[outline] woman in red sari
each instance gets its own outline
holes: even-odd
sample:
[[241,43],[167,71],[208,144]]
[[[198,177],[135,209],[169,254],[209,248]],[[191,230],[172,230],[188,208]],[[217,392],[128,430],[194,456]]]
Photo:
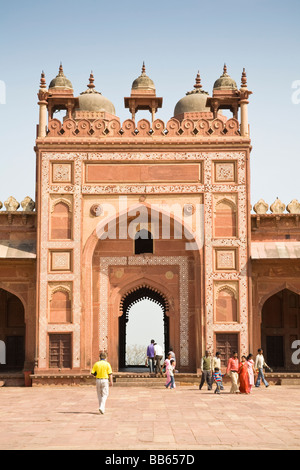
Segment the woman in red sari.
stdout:
[[239,389],[241,393],[249,394],[250,392],[249,376],[248,371],[248,366],[247,361],[245,356],[242,356],[241,363],[240,361],[239,368],[239,379],[240,385]]

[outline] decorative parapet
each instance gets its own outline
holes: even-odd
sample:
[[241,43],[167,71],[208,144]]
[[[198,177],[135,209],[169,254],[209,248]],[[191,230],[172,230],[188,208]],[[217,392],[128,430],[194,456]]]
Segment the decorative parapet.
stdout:
[[272,213],[275,214],[280,214],[284,213],[285,209],[285,204],[281,202],[282,201],[277,198],[276,199],[272,205],[270,207]]
[[253,210],[257,213],[251,216],[252,220],[251,225],[253,230],[263,229],[265,231],[269,231],[273,229],[280,229],[286,233],[284,235],[287,240],[290,236],[298,237],[300,225],[300,204],[297,199],[292,200],[287,206],[277,198],[270,207],[270,213],[268,213],[268,205],[262,198],[253,206]]
[[253,208],[255,212],[259,215],[264,214],[266,214],[269,208],[269,205],[262,199],[260,199],[254,206]]
[[300,214],[300,202],[299,204],[298,200],[294,199],[286,206],[287,211],[291,214]]
[[[35,203],[29,196],[25,197],[21,204],[11,195],[4,203],[5,209],[4,211],[0,211],[0,214],[6,215],[8,219],[8,224],[12,224],[14,216],[18,216],[21,215],[23,225],[27,225],[27,220],[31,213],[35,214],[34,210],[35,208]],[[4,206],[0,200],[0,202],[0,209]],[[22,206],[22,211],[19,211],[20,205]]]
[[267,203],[261,198],[253,207],[254,212],[259,216],[262,215],[288,215],[285,210],[292,215],[296,215],[300,214],[300,203],[297,199],[293,199],[287,206],[278,198],[277,198],[270,207],[271,214],[268,214],[269,207]]
[[134,137],[178,137],[182,136],[197,137],[208,137],[212,136],[217,137],[236,136],[240,136],[239,125],[239,121],[233,118],[229,119],[225,122],[218,118],[213,120],[202,119],[195,121],[190,119],[186,119],[180,122],[176,119],[172,118],[165,124],[162,120],[158,119],[151,124],[148,120],[142,119],[136,123],[132,119],[125,120],[122,125],[117,119],[108,121],[103,119],[90,120],[86,119],[75,120],[73,119],[66,119],[62,122],[57,119],[50,120],[48,124],[48,130],[46,138],[53,137],[62,137],[66,138],[75,137],[103,138],[108,137]]
[[20,203],[12,196],[10,196],[4,203],[5,206],[7,211],[17,211],[20,206]]
[[21,203],[21,204],[23,211],[28,211],[32,212],[34,210],[35,206],[35,202],[28,196],[24,198],[24,199]]

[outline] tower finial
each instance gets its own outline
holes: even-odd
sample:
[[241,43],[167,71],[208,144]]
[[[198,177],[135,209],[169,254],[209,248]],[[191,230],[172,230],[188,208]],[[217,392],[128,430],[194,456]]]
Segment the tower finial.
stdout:
[[223,74],[227,74],[227,67],[226,63],[224,63],[223,72]]
[[60,62],[59,71],[59,75],[63,75],[64,74],[63,69],[62,62]]
[[201,83],[201,79],[199,69],[198,71],[194,87],[196,89],[201,89],[202,87]]
[[94,81],[94,76],[92,71],[91,71],[89,79],[89,83],[88,86],[87,84],[88,88],[92,89],[95,88]]
[[241,87],[246,88],[247,88],[247,77],[246,72],[244,67],[243,69],[241,81]]
[[145,62],[143,60],[142,70],[142,74],[145,74],[146,72],[145,66]]
[[46,83],[45,74],[43,70],[41,73],[40,86],[40,88],[45,89],[43,88],[48,88],[46,87]]

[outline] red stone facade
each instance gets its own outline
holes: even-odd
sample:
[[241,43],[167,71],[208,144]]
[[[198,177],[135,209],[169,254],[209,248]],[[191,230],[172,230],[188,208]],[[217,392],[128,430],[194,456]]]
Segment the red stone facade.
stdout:
[[[182,372],[195,372],[199,369],[201,356],[206,349],[222,351],[224,362],[234,348],[241,354],[253,353],[262,345],[274,366],[281,370],[293,370],[298,367],[291,362],[292,343],[300,338],[300,209],[295,200],[286,213],[277,200],[269,213],[263,200],[254,207],[255,214],[251,215],[250,192],[250,161],[251,145],[247,115],[249,92],[245,72],[239,89],[225,71],[216,83],[211,97],[202,90],[199,74],[194,88],[167,123],[154,117],[163,100],[156,97],[154,85],[145,72],[134,82],[131,97],[125,99],[125,106],[130,108],[133,118],[121,123],[111,103],[95,90],[92,74],[87,91],[76,97],[61,67],[59,74],[47,88],[43,73],[39,93],[40,116],[35,150],[37,162],[36,189],[36,209],[28,212],[8,209],[0,214],[1,240],[34,240],[36,248],[19,259],[3,256],[0,262],[0,303],[4,307],[0,319],[0,339],[6,347],[11,337],[23,337],[19,344],[21,351],[18,365],[35,374],[88,374],[101,349],[107,349],[114,371],[124,367],[125,306],[145,295],[159,303],[164,311],[166,345],[172,344],[177,357],[178,369]],[[135,120],[138,109],[149,109],[153,121]],[[143,231],[151,234],[153,239],[141,242],[137,235]],[[62,121],[52,117],[57,110],[67,112]],[[222,113],[223,109],[231,110],[233,116],[227,119]]]

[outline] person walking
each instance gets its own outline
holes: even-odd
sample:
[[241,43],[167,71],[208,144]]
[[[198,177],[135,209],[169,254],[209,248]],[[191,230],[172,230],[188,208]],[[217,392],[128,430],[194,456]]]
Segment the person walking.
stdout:
[[266,388],[270,386],[269,385],[264,376],[264,367],[269,367],[266,363],[264,359],[263,353],[263,349],[259,348],[261,349],[258,349],[258,353],[256,357],[255,365],[255,369],[258,373],[258,375],[257,380],[255,385],[257,388],[260,387],[261,380],[262,380]]
[[155,356],[154,349],[154,342],[156,342],[152,339],[150,343],[147,348],[147,362],[150,370],[150,374],[154,372],[154,354]]
[[220,372],[221,379],[220,384],[220,389],[223,390],[224,390],[222,375],[221,368],[221,356],[220,352],[216,352],[216,355],[213,357],[212,362],[212,371],[216,371],[215,370],[217,367]]
[[199,390],[201,390],[205,382],[207,382],[208,390],[212,390],[212,359],[209,351],[206,351],[204,356],[202,357],[201,362],[201,370],[202,374],[201,381],[199,386]]
[[251,354],[250,353],[247,357],[248,372],[249,378],[249,393],[251,393],[253,387],[255,382],[254,379],[255,373],[253,355]]
[[162,370],[161,361],[163,357],[163,351],[162,347],[155,342],[154,343],[154,350],[155,364],[155,368],[156,374],[158,374],[162,375]]
[[239,389],[240,393],[246,394],[250,394],[249,387],[249,380],[248,367],[247,360],[246,356],[242,356],[241,361],[239,365],[239,382],[240,384]]
[[221,389],[224,390],[221,388],[222,382],[222,375],[220,369],[217,367],[215,367],[213,375],[213,382],[216,383],[216,388],[214,393],[216,394],[220,394]]
[[176,357],[174,352],[171,346],[170,349],[168,353],[168,355],[171,354],[173,360],[174,358],[175,362],[176,364]]
[[229,359],[226,372],[228,376],[229,375],[231,379],[231,388],[230,393],[234,394],[235,393],[239,393],[239,386],[238,388],[239,380],[239,373],[238,375],[239,367],[239,363],[238,356],[237,352],[233,352],[232,357]]
[[99,411],[101,414],[105,413],[106,402],[109,395],[109,385],[113,387],[113,380],[112,369],[110,364],[107,360],[107,354],[104,352],[100,352],[100,360],[94,364],[91,373],[93,375],[96,377],[96,387],[99,405]]
[[174,373],[175,365],[174,367],[175,360],[171,358],[167,366],[168,371],[167,374],[169,377],[169,382],[164,386],[168,389],[170,385],[170,389],[175,389],[175,384]]

